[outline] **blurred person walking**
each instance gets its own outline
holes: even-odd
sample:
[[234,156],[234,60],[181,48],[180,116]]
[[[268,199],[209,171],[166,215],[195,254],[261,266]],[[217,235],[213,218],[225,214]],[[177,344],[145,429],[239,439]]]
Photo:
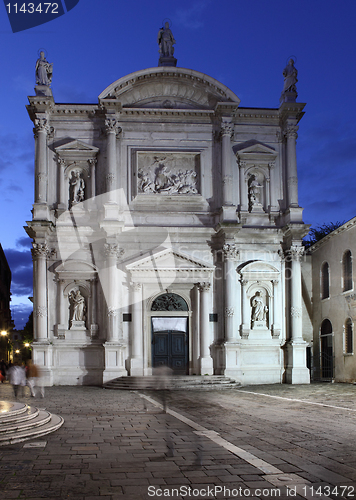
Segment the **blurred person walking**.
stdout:
[[43,399],[44,396],[44,388],[42,382],[40,370],[37,365],[36,365],[31,361],[33,360],[28,360],[27,365],[27,384],[29,387],[31,392],[31,396],[34,397],[36,396],[36,389],[37,387]]
[[23,394],[23,389],[26,385],[26,376],[25,367],[21,365],[20,366],[18,362],[15,362],[13,366],[9,369],[8,374],[10,384],[12,384],[15,398],[17,399],[17,396],[19,392],[19,388],[22,387],[22,396]]

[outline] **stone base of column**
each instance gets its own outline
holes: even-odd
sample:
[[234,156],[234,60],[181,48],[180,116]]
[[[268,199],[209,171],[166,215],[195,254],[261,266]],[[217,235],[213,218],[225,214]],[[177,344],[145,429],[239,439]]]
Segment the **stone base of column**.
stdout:
[[286,348],[287,361],[287,365],[285,379],[286,383],[295,384],[310,384],[310,374],[309,370],[306,366],[306,351],[307,343],[303,341],[297,342],[292,341],[287,343]]
[[134,357],[136,358],[131,358],[130,363],[130,367],[129,372],[130,376],[144,376],[143,359],[142,357]]
[[107,342],[103,345],[105,350],[105,369],[103,373],[103,384],[109,381],[119,377],[128,375],[127,371],[125,367],[125,361],[126,345],[113,342]]
[[120,210],[118,204],[114,202],[109,202],[104,204],[104,220],[118,220],[119,218],[119,214]]
[[53,346],[49,342],[45,341],[36,341],[32,343],[32,359],[34,364],[38,366],[41,374],[41,381],[45,387],[53,386],[52,356],[53,350]]
[[214,370],[213,365],[213,360],[210,356],[208,357],[200,358],[200,375],[213,375]]

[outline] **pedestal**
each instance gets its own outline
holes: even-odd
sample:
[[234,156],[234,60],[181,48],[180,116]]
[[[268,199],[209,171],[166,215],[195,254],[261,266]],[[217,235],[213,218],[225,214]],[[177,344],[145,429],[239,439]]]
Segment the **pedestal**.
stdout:
[[126,345],[114,342],[107,342],[104,344],[105,354],[105,369],[103,373],[103,383],[107,382],[116,378],[123,376],[127,376],[128,374],[124,364],[126,348]]
[[309,370],[306,366],[306,351],[307,343],[304,341],[291,341],[286,344],[288,362],[286,370],[286,383],[295,384],[310,384],[310,374]]
[[158,67],[159,66],[165,66],[176,67],[177,63],[177,59],[172,56],[171,57],[165,56],[161,56],[159,59]]
[[53,386],[52,358],[53,350],[53,346],[49,342],[43,341],[36,341],[32,343],[32,355],[33,363],[38,366],[41,376],[41,380],[44,386]]

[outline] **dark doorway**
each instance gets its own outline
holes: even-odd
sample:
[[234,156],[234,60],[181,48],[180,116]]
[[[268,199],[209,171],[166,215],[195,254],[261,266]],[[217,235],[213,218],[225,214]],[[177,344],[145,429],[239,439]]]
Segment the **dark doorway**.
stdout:
[[153,368],[161,366],[166,366],[172,369],[174,375],[186,375],[188,372],[188,317],[152,317],[152,364]]
[[324,380],[332,380],[334,375],[333,364],[334,364],[333,355],[333,347],[332,326],[331,322],[326,318],[322,323],[321,327],[320,336],[320,354],[321,378]]

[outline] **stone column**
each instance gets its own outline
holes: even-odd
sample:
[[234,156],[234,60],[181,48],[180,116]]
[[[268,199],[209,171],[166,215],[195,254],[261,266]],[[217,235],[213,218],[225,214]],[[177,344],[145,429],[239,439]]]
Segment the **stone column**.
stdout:
[[270,192],[269,199],[270,197],[270,205],[269,210],[272,211],[278,211],[277,200],[276,188],[277,182],[275,171],[276,162],[270,162],[269,165],[269,172],[270,180],[269,184]]
[[34,119],[35,126],[34,130],[36,142],[35,145],[35,203],[40,203],[45,204],[47,201],[47,156],[46,152],[47,144],[47,133],[49,128],[47,118],[42,116]]
[[38,342],[48,341],[47,314],[47,258],[49,255],[49,250],[46,243],[33,243],[32,255],[34,267],[33,266],[34,286],[34,330],[35,340]]
[[95,277],[90,280],[91,292],[91,318],[90,331],[91,337],[92,339],[96,337],[97,337],[98,333],[97,314],[97,285],[98,281],[96,277]]
[[60,158],[58,159],[59,171],[59,208],[60,208],[64,210],[68,209],[69,191],[69,187],[67,183],[66,184],[65,174],[66,162],[64,159]]
[[142,283],[131,283],[132,291],[132,312],[131,335],[131,348],[130,371],[131,376],[143,376],[143,338],[142,315]]
[[193,373],[198,374],[199,372],[200,348],[200,299],[199,284],[195,285],[193,290],[194,296],[194,304],[192,320],[192,324],[193,342],[192,341],[193,349]]
[[243,279],[240,280],[241,286],[241,298],[242,302],[241,306],[242,314],[242,322],[240,328],[240,334],[242,338],[248,338],[250,332],[251,318],[251,311],[250,304],[247,297],[247,287],[248,281]]
[[297,125],[288,125],[285,131],[285,134],[287,142],[287,178],[288,200],[289,207],[298,207],[298,176],[297,171],[296,148],[297,132],[299,128]]
[[90,197],[93,198],[94,198],[96,194],[95,183],[95,166],[97,162],[97,160],[93,158],[91,159],[88,160],[88,161],[90,168]]
[[117,243],[104,243],[104,250],[106,257],[106,294],[108,315],[107,334],[107,342],[112,342],[117,343],[119,340],[119,330],[117,318],[119,311],[119,296],[118,271],[116,266],[118,257],[122,255],[124,251],[118,247]]
[[280,322],[279,324],[280,317],[280,313],[281,305],[279,299],[278,286],[279,280],[275,279],[277,280],[272,280],[273,292],[273,298],[272,296],[273,304],[273,308],[272,313],[273,315],[270,328],[271,328],[272,332],[272,337],[275,338],[279,338],[280,332]]
[[222,169],[223,195],[223,206],[233,205],[232,200],[232,182],[231,159],[231,138],[233,131],[233,125],[230,120],[224,118],[221,125],[222,145],[221,155]]
[[115,190],[118,189],[117,182],[117,155],[116,140],[118,132],[121,130],[118,126],[116,118],[108,116],[105,121],[105,125],[107,136],[107,162],[106,185],[106,190],[108,193],[108,203],[116,203]]
[[224,282],[225,286],[224,288],[225,320],[225,342],[233,342],[237,340],[237,336],[234,330],[235,300],[236,277],[235,260],[238,258],[239,252],[235,244],[225,243],[222,249],[224,257]]
[[246,162],[244,161],[239,160],[239,166],[240,188],[240,210],[243,211],[248,211],[248,195],[247,184],[245,178],[245,172]]
[[211,341],[210,336],[210,324],[209,320],[210,300],[210,292],[211,284],[208,282],[199,283],[200,297],[200,374],[203,375],[207,374],[212,376],[213,372],[213,361],[210,355],[210,345]]
[[302,333],[302,297],[301,274],[301,265],[300,260],[304,252],[304,247],[293,245],[287,253],[291,259],[290,294],[290,339],[287,343],[287,358],[288,360],[286,372],[286,382],[294,384],[310,383],[310,376],[308,368],[306,366],[306,347],[307,343],[303,340]]

